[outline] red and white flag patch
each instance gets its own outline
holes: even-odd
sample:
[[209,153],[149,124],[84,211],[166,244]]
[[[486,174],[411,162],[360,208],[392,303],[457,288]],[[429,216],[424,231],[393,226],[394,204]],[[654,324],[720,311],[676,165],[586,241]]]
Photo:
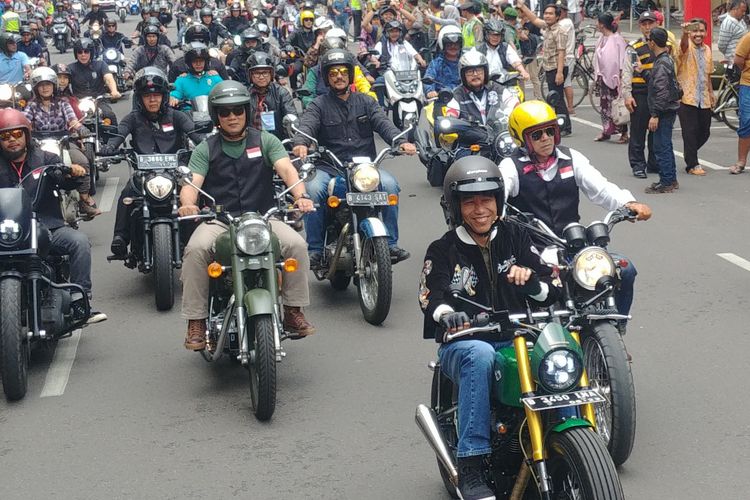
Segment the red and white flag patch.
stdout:
[[561,179],[566,179],[574,176],[574,173],[573,168],[570,164],[569,166],[565,166],[561,168],[560,169],[560,175]]
[[174,128],[173,124],[169,123],[164,123],[166,124],[162,124],[162,128],[163,132],[170,132],[174,131]]
[[247,148],[246,150],[246,154],[249,159],[251,159],[261,157],[261,151],[260,147],[254,147],[252,148]]

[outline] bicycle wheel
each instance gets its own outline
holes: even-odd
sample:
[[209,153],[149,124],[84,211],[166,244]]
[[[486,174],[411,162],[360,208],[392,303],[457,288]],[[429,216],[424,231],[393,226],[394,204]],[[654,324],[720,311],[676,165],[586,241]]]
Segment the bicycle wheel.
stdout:
[[589,80],[589,93],[588,91],[589,101],[593,109],[597,114],[601,115],[601,111],[600,100],[601,96],[599,86],[597,83],[592,80]]
[[[590,79],[588,75],[578,62],[576,62],[573,75],[574,89],[573,108],[577,107],[590,93]],[[576,88],[580,89],[580,93],[575,96]]]
[[722,102],[717,102],[717,107],[721,108],[720,116],[722,121],[732,130],[737,130],[740,121],[739,98],[738,92],[736,86],[728,86],[719,98]]

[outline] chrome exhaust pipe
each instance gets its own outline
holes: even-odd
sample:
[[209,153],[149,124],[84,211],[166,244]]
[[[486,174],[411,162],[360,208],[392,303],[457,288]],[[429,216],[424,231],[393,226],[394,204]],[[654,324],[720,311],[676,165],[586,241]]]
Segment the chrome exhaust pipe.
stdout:
[[458,472],[444,437],[438,425],[434,411],[423,404],[417,406],[415,418],[416,423],[435,452],[439,460],[448,472],[452,483],[457,486],[458,482]]

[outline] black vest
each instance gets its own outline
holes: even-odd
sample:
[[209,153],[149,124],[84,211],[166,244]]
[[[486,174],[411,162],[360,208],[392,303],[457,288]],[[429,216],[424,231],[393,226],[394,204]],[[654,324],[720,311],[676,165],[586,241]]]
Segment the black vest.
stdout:
[[274,205],[273,168],[265,164],[261,152],[261,132],[252,128],[248,128],[244,154],[238,159],[231,158],[222,151],[221,136],[217,134],[207,139],[209,151],[209,169],[202,187],[205,191],[216,199],[217,203],[223,205],[224,211],[228,211],[234,216],[253,211],[264,213]]
[[[511,205],[524,212],[529,212],[549,226],[557,235],[561,235],[564,227],[573,222],[577,222],[581,219],[578,210],[580,195],[573,172],[572,159],[558,159],[556,176],[548,182],[543,179],[533,170],[524,173],[524,169],[533,165],[529,162],[521,162],[520,157],[525,154],[519,152],[512,156],[519,177],[519,190],[518,195],[508,200]],[[559,151],[570,157],[570,151],[567,147],[558,146]]]
[[380,41],[381,43],[381,54],[379,58],[381,72],[385,72],[385,70],[389,68],[391,56],[390,51],[389,44],[390,42],[387,34],[383,34]]
[[[454,98],[458,103],[460,107],[460,119],[469,119],[477,122],[482,123],[482,115],[479,109],[470,96],[472,92],[462,85],[453,90]],[[485,116],[488,124],[492,122],[497,112],[498,108],[503,106],[502,96],[505,89],[500,85],[494,82],[489,82],[485,87],[485,97],[486,101],[485,108]]]

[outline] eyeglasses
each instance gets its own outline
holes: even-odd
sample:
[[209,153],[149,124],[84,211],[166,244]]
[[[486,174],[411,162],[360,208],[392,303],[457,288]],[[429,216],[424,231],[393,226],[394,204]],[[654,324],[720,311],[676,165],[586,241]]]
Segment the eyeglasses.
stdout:
[[24,136],[24,131],[21,129],[14,129],[16,130],[3,131],[0,135],[0,140],[4,141],[8,141],[12,138],[15,139],[19,139]]
[[235,116],[243,116],[245,113],[245,108],[242,106],[235,107],[220,107],[217,111],[218,115],[223,118],[227,118],[231,114]]
[[537,141],[541,140],[543,133],[550,137],[555,137],[557,131],[555,127],[548,127],[543,129],[537,130],[531,133],[530,136],[532,140]]
[[251,76],[254,77],[259,77],[270,78],[272,74],[272,72],[268,70],[259,71],[255,70],[256,71],[251,71]]
[[470,75],[478,75],[483,73],[483,68],[469,68],[465,70],[465,74]]
[[331,68],[328,72],[329,77],[334,76],[332,77],[344,76],[348,77],[349,73],[349,69],[345,67],[338,68],[334,67],[335,68]]

